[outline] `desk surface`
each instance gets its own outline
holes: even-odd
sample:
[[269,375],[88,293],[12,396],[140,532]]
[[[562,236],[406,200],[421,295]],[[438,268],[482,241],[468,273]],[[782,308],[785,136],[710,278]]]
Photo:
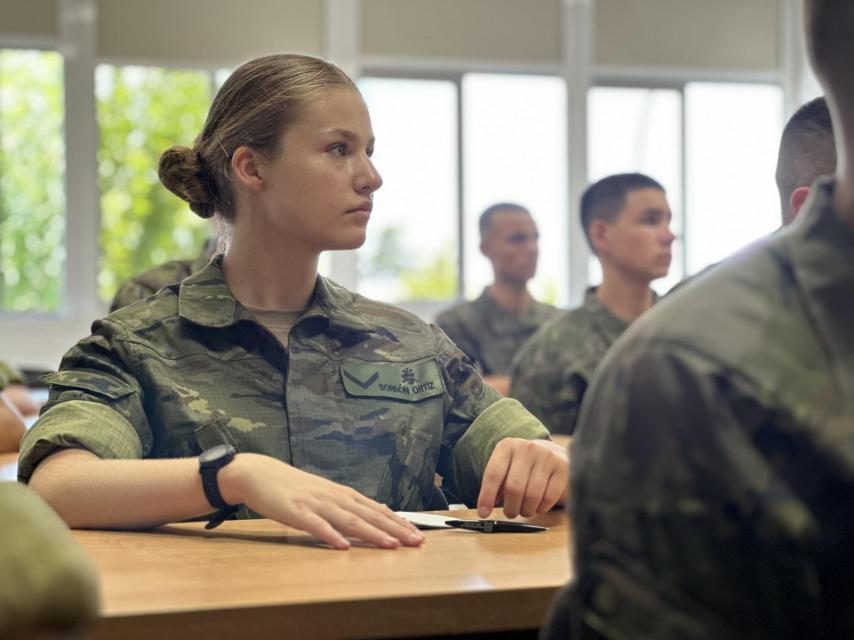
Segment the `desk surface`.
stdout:
[[[549,532],[528,534],[484,534],[454,529],[428,531],[423,547],[382,550],[357,545],[348,551],[329,550],[308,535],[267,520],[227,522],[214,531],[205,531],[199,522],[169,525],[152,532],[73,531],[75,537],[94,559],[101,573],[102,616],[87,638],[221,638],[232,637],[345,638],[382,638],[529,629],[540,626],[554,592],[569,580],[568,525],[565,514],[559,511],[529,519],[550,527]],[[477,518],[474,511],[454,511],[456,517]]]
[[13,453],[0,453],[0,481],[16,481],[17,477],[17,464],[18,456],[17,451]]

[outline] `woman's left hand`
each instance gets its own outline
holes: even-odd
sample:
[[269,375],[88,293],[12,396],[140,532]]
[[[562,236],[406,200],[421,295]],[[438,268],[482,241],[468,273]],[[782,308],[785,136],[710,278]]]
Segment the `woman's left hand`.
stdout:
[[494,507],[502,501],[505,515],[511,519],[519,515],[527,517],[546,512],[559,504],[564,504],[568,496],[569,460],[567,451],[561,446],[546,440],[529,440],[517,438],[505,438],[496,445],[485,469],[478,501],[478,513],[481,518],[487,517]]

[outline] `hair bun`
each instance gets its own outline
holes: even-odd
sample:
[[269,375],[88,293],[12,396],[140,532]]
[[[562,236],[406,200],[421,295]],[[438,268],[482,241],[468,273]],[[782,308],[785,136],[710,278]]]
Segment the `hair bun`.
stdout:
[[161,183],[173,193],[188,203],[192,211],[202,218],[209,218],[213,216],[216,210],[217,194],[213,183],[208,176],[203,161],[197,153],[190,148],[178,146],[174,146],[164,152],[161,156],[159,164],[158,173]]

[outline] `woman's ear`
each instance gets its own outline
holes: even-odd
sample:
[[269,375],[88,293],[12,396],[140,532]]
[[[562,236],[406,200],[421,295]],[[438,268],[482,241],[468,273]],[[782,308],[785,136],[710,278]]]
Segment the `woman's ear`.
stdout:
[[230,161],[233,178],[233,180],[244,187],[254,191],[259,191],[263,189],[264,185],[264,179],[261,164],[255,152],[247,146],[240,146],[233,153]]

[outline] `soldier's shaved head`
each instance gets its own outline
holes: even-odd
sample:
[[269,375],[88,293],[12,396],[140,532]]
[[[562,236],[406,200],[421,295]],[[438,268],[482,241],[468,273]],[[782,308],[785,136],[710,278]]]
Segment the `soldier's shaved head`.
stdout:
[[776,171],[776,180],[780,197],[783,224],[789,224],[794,218],[796,209],[803,200],[796,197],[799,203],[794,203],[792,196],[798,189],[810,187],[819,176],[833,174],[836,169],[837,160],[832,121],[825,98],[819,97],[807,103],[797,110],[784,128],[781,140]]

